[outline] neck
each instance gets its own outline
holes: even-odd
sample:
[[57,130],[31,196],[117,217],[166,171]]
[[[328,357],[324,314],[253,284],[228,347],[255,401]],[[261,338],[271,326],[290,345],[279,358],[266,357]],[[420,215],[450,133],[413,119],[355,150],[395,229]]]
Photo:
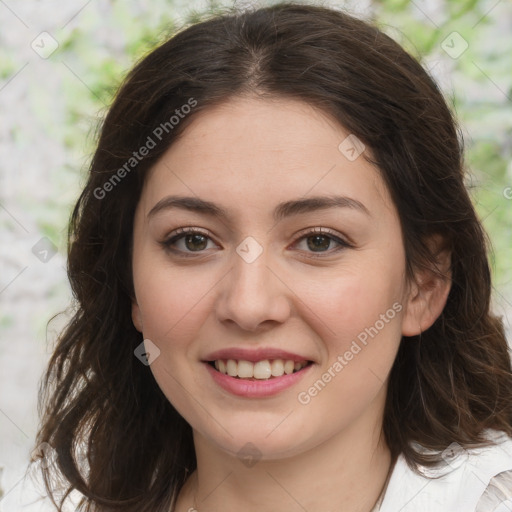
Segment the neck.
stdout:
[[370,512],[378,500],[384,488],[391,469],[391,454],[381,434],[381,421],[369,422],[367,416],[319,445],[290,457],[273,460],[262,459],[249,467],[236,458],[221,450],[194,430],[194,439],[197,461],[197,469],[187,481],[180,494],[176,508],[177,512],[193,511],[202,512],[229,512],[235,510],[243,510],[249,512],[269,512],[277,510],[307,510],[313,512],[336,510],[347,512]]

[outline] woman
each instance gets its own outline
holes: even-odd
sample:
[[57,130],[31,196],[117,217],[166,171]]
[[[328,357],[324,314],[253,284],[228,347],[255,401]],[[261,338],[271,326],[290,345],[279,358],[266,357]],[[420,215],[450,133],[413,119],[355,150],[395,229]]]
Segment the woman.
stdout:
[[44,415],[37,441],[52,447],[56,462],[42,471],[49,491],[58,469],[65,486],[82,492],[84,510],[191,511],[246,510],[489,511],[512,501],[512,370],[502,323],[489,313],[490,279],[485,237],[463,184],[462,150],[454,120],[435,83],[411,56],[376,28],[340,12],[312,5],[284,5],[216,16],[181,31],[139,62],[127,77],[105,119],[86,185],[74,210],[70,227],[69,276],[77,302],[76,314],[60,338],[46,375]]

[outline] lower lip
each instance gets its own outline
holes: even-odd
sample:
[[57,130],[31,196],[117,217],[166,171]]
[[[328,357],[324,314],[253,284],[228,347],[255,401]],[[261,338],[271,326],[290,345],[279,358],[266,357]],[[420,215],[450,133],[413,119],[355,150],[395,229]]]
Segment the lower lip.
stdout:
[[307,374],[313,365],[312,363],[297,372],[279,377],[274,377],[267,380],[250,380],[235,378],[221,373],[215,369],[208,363],[204,363],[211,376],[216,383],[225,390],[235,395],[240,396],[254,398],[273,396],[295,384]]

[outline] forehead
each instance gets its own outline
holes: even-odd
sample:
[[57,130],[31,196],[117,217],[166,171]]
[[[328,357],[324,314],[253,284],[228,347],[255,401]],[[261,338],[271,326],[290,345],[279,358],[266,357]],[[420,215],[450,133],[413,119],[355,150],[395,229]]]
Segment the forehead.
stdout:
[[365,155],[369,155],[368,147],[358,156],[363,148],[352,135],[332,117],[305,102],[293,99],[238,97],[196,113],[180,138],[176,140],[152,169],[146,179],[144,198],[154,203],[168,193],[179,193],[227,203],[234,202],[241,206],[266,208],[269,203],[310,195],[329,194],[351,195],[362,202],[381,203],[381,207],[394,208],[379,171],[365,159]]

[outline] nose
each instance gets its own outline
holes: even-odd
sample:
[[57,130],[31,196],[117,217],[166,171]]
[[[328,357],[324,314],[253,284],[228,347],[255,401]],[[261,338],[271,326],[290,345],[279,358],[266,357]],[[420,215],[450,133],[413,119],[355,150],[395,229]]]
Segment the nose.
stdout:
[[263,251],[258,258],[250,262],[246,260],[237,253],[233,253],[233,265],[226,278],[222,280],[222,287],[217,299],[216,309],[217,319],[224,324],[235,324],[242,330],[254,332],[269,329],[283,323],[289,318],[291,309],[291,298],[293,294],[287,285],[286,281],[272,263],[267,253]]

